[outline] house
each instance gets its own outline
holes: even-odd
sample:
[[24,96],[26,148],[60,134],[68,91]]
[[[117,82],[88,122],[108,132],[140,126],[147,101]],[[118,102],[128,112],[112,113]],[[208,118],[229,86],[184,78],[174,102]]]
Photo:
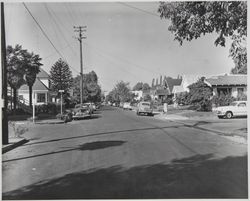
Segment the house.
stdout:
[[[50,102],[51,98],[50,93],[50,87],[49,76],[47,72],[46,72],[41,68],[40,67],[40,72],[38,73],[34,84],[33,85],[32,90],[35,97],[35,99],[31,101],[33,102],[37,105],[45,104],[49,102]],[[27,84],[24,85],[22,85],[18,91],[18,95],[19,99],[24,101],[25,105],[29,103],[29,88]]]
[[188,86],[189,86],[194,83],[195,83],[202,77],[204,76],[196,75],[183,75],[182,78],[181,84],[179,85],[174,85],[172,92],[174,95],[175,98],[177,94],[185,92],[189,92],[189,90]]
[[[153,78],[151,89],[149,92],[150,95],[153,100],[160,100],[162,101],[167,98],[172,98],[173,94],[172,92],[174,86],[177,86],[181,84],[182,79],[179,75],[177,78],[173,78],[164,76],[164,78],[163,80],[161,75],[160,77],[160,82],[158,82],[158,78],[156,79],[154,79]],[[143,96],[147,95],[145,91]],[[156,80],[156,84],[155,81],[155,80]],[[148,94],[148,91],[147,92]]]
[[230,75],[225,74],[227,75],[223,75],[215,76],[211,77],[205,80],[205,83],[212,87],[213,89],[213,95],[218,95],[222,94],[226,95],[228,94],[236,98],[241,95],[244,94],[246,95],[247,93],[247,75],[237,74],[238,75],[232,74],[228,74]]
[[135,91],[131,91],[135,96],[135,98],[134,99],[138,101],[142,99],[143,97],[143,91],[141,90],[133,90]]

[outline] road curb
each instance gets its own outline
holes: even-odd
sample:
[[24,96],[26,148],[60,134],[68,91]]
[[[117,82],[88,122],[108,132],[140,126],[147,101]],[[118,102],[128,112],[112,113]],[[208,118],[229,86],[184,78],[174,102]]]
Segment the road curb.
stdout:
[[43,121],[39,122],[35,122],[35,124],[63,124],[66,122],[62,121]]
[[186,123],[182,121],[176,120],[168,120],[170,121],[183,124],[188,127],[193,127],[197,129],[199,129],[205,131],[212,132],[225,137],[229,137],[233,138],[238,137],[236,138],[241,139],[245,142],[242,143],[247,144],[247,138],[243,137],[244,136],[235,135],[234,133],[224,132],[219,131],[215,129],[211,129],[205,128],[199,126],[195,126],[191,124]]
[[13,143],[7,144],[9,145],[4,145],[4,147],[2,149],[2,154],[3,154],[14,149],[15,148],[24,144],[30,141],[24,138],[22,139],[21,139],[18,141]]

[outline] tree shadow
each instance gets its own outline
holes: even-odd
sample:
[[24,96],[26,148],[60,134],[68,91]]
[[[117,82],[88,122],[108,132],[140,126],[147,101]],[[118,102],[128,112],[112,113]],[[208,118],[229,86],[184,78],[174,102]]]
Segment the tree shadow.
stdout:
[[86,121],[85,120],[97,119],[102,117],[102,115],[92,114],[91,116],[83,117],[79,117],[74,119],[74,121],[78,121],[82,120]]
[[93,142],[87,143],[77,146],[78,147],[60,147],[62,148],[66,148],[66,149],[44,153],[33,155],[27,156],[11,159],[6,160],[2,161],[3,163],[10,162],[27,159],[40,157],[43,156],[51,155],[68,152],[78,150],[84,151],[87,150],[91,150],[104,149],[110,147],[119,146],[125,143],[127,141],[97,141]]
[[195,198],[248,198],[247,168],[247,156],[235,157],[228,157],[221,159],[214,159],[212,154],[197,155],[187,158],[173,160],[170,164],[159,163],[157,164],[134,167],[129,169],[125,169],[120,166],[114,166],[109,168],[80,172],[69,174],[59,178],[43,181],[9,192],[3,193],[3,199],[81,199],[159,199],[176,198],[180,199]]
[[95,142],[86,143],[81,145],[80,145],[78,149],[83,151],[86,150],[91,150],[102,149],[115,146],[119,146],[125,143],[125,141],[97,141]]

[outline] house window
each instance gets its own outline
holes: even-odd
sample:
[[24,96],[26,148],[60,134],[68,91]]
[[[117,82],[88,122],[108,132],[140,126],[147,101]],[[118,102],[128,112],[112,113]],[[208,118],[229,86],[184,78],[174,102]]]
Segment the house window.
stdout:
[[238,96],[244,95],[243,94],[244,92],[244,88],[237,88],[237,92]]
[[45,93],[37,93],[37,103],[40,103],[45,102],[45,97],[46,99]]
[[226,88],[217,88],[217,91],[219,96],[222,95],[231,95],[232,89],[233,88],[228,88],[224,87]]

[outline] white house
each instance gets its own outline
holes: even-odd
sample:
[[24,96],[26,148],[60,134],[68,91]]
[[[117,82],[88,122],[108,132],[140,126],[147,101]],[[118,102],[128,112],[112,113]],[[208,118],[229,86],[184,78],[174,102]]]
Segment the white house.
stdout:
[[[40,71],[37,75],[36,80],[32,88],[32,90],[35,96],[35,99],[31,102],[33,102],[37,105],[45,104],[49,102],[50,101],[49,88],[50,88],[49,77],[48,73],[46,72],[41,68],[40,67]],[[22,99],[26,102],[24,103],[29,103],[29,89],[28,85],[24,84],[26,85],[22,85],[20,89],[18,91],[18,95],[19,99]]]
[[226,94],[230,94],[232,96],[236,98],[240,95],[242,94],[246,94],[247,92],[247,75],[237,74],[238,75],[232,74],[228,74],[230,75],[225,74],[227,75],[223,75],[215,76],[211,77],[205,80],[205,83],[212,87],[213,89],[213,95],[219,95],[222,93],[226,95]]
[[137,100],[141,100],[143,97],[143,91],[141,90],[133,90],[135,91],[131,91],[136,97],[133,99]]

